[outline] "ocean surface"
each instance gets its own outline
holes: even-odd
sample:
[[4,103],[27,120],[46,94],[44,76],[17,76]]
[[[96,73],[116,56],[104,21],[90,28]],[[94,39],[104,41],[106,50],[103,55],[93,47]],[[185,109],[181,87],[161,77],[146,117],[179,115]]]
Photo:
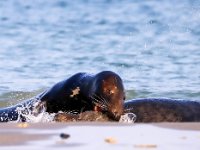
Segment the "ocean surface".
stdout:
[[124,82],[128,99],[142,97],[162,97],[200,100],[200,1],[196,0],[145,0],[78,0],[76,1],[66,0],[2,0],[0,2],[0,107],[9,105],[33,96],[61,80],[65,79],[78,72],[96,73],[105,70],[109,70],[114,71],[120,75]]

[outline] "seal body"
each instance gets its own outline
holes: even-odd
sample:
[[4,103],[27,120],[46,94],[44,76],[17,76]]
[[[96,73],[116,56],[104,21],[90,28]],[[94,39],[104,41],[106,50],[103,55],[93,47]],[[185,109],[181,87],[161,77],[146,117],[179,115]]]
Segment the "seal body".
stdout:
[[[41,102],[39,99],[39,97],[34,97],[34,98],[24,101],[16,105],[9,107],[0,109],[0,122],[16,121],[23,122],[27,121],[29,116],[33,116],[37,117],[37,115],[44,111],[45,111],[46,107],[45,109],[46,102]],[[40,96],[39,94],[38,96]]]
[[41,97],[41,101],[46,101],[47,112],[52,112],[56,113],[59,111],[69,112],[74,111],[79,113],[81,112],[93,110],[97,111],[104,112],[109,116],[114,119],[118,120],[123,113],[123,104],[125,97],[124,87],[121,78],[116,73],[109,71],[103,71],[93,75],[85,73],[78,73],[65,80],[60,82],[56,84],[50,89],[44,93]]
[[130,112],[135,114],[137,118],[136,117],[136,122],[199,122],[200,120],[200,101],[184,100],[169,99],[163,98],[145,98],[143,99],[134,99],[126,101],[125,100],[124,106],[125,112]]
[[2,122],[15,121],[19,119],[19,115],[17,111],[17,107],[8,107],[6,108],[0,109],[0,122]]
[[21,103],[11,107],[0,109],[0,122],[15,121],[15,120],[26,121],[26,117],[28,113],[29,114],[36,116],[45,105],[46,111],[50,113],[56,113],[60,111],[67,112],[75,112],[80,113],[86,111],[93,111],[93,110],[105,113],[110,117],[118,121],[123,112],[123,104],[125,97],[124,87],[121,79],[116,73],[109,71],[103,71],[93,75],[85,73],[78,73],[74,75],[67,79],[57,83],[50,89],[45,91],[34,98],[30,100],[27,100]]

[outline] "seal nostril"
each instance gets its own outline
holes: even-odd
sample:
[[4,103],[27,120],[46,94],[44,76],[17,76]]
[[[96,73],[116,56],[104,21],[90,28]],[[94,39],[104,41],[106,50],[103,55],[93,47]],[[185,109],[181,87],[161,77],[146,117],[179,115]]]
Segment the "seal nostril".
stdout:
[[112,113],[116,116],[118,116],[118,112],[114,112]]
[[114,121],[119,121],[120,117],[121,117],[120,113],[119,113],[116,111],[111,111],[107,110],[107,111],[103,113],[106,113],[108,117]]
[[117,111],[113,111],[113,116],[116,120],[120,120],[119,119],[121,115],[122,114]]

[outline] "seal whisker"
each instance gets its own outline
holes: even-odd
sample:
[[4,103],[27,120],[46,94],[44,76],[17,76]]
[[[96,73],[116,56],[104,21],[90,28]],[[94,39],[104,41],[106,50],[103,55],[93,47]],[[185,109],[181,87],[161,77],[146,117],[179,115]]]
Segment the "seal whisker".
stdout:
[[90,97],[95,101],[93,102],[97,103],[101,105],[105,105],[104,102],[94,97]]
[[98,106],[103,109],[106,110],[108,108],[104,105],[102,105],[98,103],[94,102],[93,103],[97,106]]
[[106,107],[107,107],[106,103],[101,99],[98,99],[93,97],[94,100],[100,104],[105,106]]
[[104,102],[107,106],[110,105],[106,99],[102,96],[99,97],[104,101]]
[[109,102],[102,96],[95,95],[99,98],[97,99],[100,99],[105,106],[106,104],[107,109],[110,105]]
[[107,109],[107,105],[105,105],[105,104],[100,98],[100,100],[96,98],[93,96],[90,97],[95,101],[93,102],[96,106],[97,105],[100,107],[104,109]]
[[102,100],[100,101],[106,105],[108,105],[108,102],[105,100],[107,99],[105,99],[101,96],[99,96],[95,94],[93,95],[98,98],[100,100]]

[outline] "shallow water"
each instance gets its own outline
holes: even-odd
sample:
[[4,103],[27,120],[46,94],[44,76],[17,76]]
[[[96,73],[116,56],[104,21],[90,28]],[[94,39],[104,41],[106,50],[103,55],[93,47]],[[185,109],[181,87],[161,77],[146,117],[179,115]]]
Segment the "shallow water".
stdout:
[[153,1],[109,0],[90,0],[68,1],[60,0],[56,1],[50,0],[17,0],[1,0],[0,3],[0,92],[0,106],[8,105],[30,97],[61,80],[65,79],[71,75],[81,71],[95,73],[104,70],[111,70],[117,72],[123,79],[127,91],[128,99],[139,97],[165,97],[189,99],[200,99],[200,11],[200,2],[187,0],[175,1],[169,0]]

